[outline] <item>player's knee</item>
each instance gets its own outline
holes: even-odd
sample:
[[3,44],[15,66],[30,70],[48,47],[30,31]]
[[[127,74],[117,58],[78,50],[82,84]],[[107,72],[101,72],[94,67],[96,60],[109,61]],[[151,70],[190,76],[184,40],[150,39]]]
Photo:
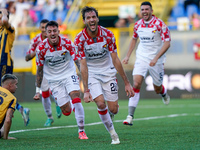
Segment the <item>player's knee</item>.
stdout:
[[97,107],[100,109],[105,109],[106,107],[105,103],[97,103]]
[[75,98],[72,100],[72,104],[81,103],[81,99],[78,97],[79,98]]
[[117,114],[118,113],[118,109],[112,109],[109,111],[113,114]]
[[139,90],[141,88],[141,84],[140,84],[136,82],[135,81],[133,86],[134,88]]
[[155,88],[155,90],[156,94],[160,94],[161,93],[161,89],[159,88]]
[[63,115],[68,116],[71,114],[72,110],[71,108],[69,112],[68,111],[64,111],[62,110]]
[[49,91],[42,91],[42,97],[44,98],[48,98],[50,95]]

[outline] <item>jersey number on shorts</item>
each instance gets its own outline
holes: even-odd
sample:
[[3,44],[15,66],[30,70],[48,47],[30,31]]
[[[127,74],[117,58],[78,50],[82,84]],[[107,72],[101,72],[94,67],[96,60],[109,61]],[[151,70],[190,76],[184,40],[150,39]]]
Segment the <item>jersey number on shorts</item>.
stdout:
[[117,87],[117,83],[110,83],[111,91],[117,91],[118,90]]
[[73,82],[78,82],[76,81],[77,79],[75,75],[74,75],[71,76]]

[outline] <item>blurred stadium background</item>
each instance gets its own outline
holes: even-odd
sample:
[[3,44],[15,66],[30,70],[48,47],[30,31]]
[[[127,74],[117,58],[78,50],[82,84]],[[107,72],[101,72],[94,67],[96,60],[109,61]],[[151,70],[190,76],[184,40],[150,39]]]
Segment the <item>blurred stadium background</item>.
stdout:
[[[36,69],[35,60],[28,62],[25,61],[25,55],[30,43],[30,41],[38,32],[39,34],[38,28],[40,20],[45,18],[51,20],[59,21],[61,33],[73,41],[77,33],[81,31],[84,26],[80,11],[85,5],[92,6],[98,9],[100,21],[99,24],[112,30],[117,40],[118,52],[120,59],[123,59],[127,51],[132,34],[134,23],[141,17],[139,12],[140,8],[141,0],[58,0],[6,0],[0,0],[1,7],[6,7],[11,12],[10,23],[17,28],[17,34],[12,53],[12,56],[14,60],[14,73],[19,77],[19,84],[17,94],[18,100],[23,102],[28,101],[33,101],[32,98],[35,92],[35,79]],[[183,99],[192,98],[200,99],[200,26],[200,17],[199,0],[148,0],[152,3],[154,14],[165,22],[170,27],[172,41],[171,46],[167,53],[167,60],[165,64],[165,69],[164,84],[167,88],[171,98],[179,98]],[[146,99],[144,98],[153,99],[160,97],[154,93],[151,79],[148,75],[143,85],[141,92],[141,98]],[[129,65],[123,65],[126,71],[129,79],[132,83],[132,71],[135,59],[135,54],[132,54]],[[121,78],[118,78],[120,88],[119,97],[121,99],[126,99],[124,88]]]

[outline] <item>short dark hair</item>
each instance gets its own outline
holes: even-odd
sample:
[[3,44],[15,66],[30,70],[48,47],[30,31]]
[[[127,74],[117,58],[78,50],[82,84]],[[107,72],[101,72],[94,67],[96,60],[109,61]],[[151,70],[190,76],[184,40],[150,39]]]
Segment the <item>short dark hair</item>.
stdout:
[[90,7],[86,6],[82,9],[82,12],[81,10],[83,20],[85,20],[85,13],[93,11],[96,13],[97,19],[98,17],[98,12],[94,7]]
[[43,23],[48,23],[50,21],[46,19],[42,19],[40,22],[40,24]]
[[146,1],[144,2],[142,2],[140,7],[143,5],[149,5],[152,10],[152,6],[150,2]]
[[56,26],[58,29],[58,23],[55,21],[50,21],[46,24],[45,28],[46,30],[48,26]]
[[13,80],[15,79],[18,80],[18,78],[13,74],[6,74],[2,77],[1,81],[3,84],[6,80],[10,79],[14,79]]

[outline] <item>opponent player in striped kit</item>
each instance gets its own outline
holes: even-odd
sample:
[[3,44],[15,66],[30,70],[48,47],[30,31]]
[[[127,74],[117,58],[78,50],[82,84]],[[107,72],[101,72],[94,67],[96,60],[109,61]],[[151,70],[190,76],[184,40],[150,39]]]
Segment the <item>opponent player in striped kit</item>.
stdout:
[[81,73],[83,81],[84,87],[84,100],[86,103],[90,102],[94,100],[97,106],[99,115],[107,130],[110,134],[112,140],[111,144],[118,144],[120,143],[118,135],[115,130],[113,123],[109,114],[109,111],[112,116],[118,112],[118,87],[116,79],[116,71],[120,74],[125,84],[125,91],[130,97],[134,95],[133,89],[122,67],[122,65],[117,55],[117,49],[114,36],[112,32],[102,26],[98,26],[99,19],[97,10],[95,8],[86,6],[82,9],[82,13],[83,21],[86,26],[86,28],[81,31],[75,38],[75,44],[78,50],[78,53],[80,57]]
[[[42,101],[43,107],[48,118],[47,119],[44,125],[45,126],[51,126],[53,124],[54,120],[52,113],[51,104],[50,94],[48,82],[46,78],[44,77],[41,85],[42,95]],[[46,19],[44,19],[40,21],[40,29],[41,33],[37,34],[31,41],[31,43],[25,57],[26,61],[29,61],[35,57],[36,53],[36,49],[40,42],[42,42],[45,38],[46,40],[47,35],[45,30],[45,26],[49,21]],[[56,100],[54,100],[56,104],[56,113],[58,118],[62,117],[61,116],[61,111],[58,105]],[[40,100],[38,99],[34,97],[35,100]]]
[[[40,88],[43,77],[44,76],[48,81],[52,94],[57,101],[58,105],[61,109],[62,113],[68,117],[72,111],[72,107],[69,100],[72,100],[72,104],[74,108],[75,116],[79,130],[79,139],[88,139],[85,133],[84,126],[84,111],[83,107],[81,103],[80,94],[79,79],[76,73],[76,68],[73,59],[76,60],[76,55],[75,48],[73,42],[63,37],[59,36],[58,24],[54,21],[49,21],[45,27],[47,34],[47,39],[43,40],[39,45],[36,50],[36,60],[38,68],[37,73],[37,77],[36,81],[37,83],[37,87]],[[40,97],[39,89],[34,97]]]
[[164,55],[170,46],[170,42],[171,40],[170,36],[170,32],[168,28],[163,21],[152,15],[153,12],[151,2],[143,2],[141,5],[141,9],[142,19],[141,19],[135,23],[133,36],[130,44],[128,52],[126,56],[122,61],[124,64],[128,64],[129,58],[136,45],[137,40],[139,37],[140,42],[136,51],[136,59],[133,71],[133,88],[135,92],[135,96],[130,98],[129,97],[128,111],[129,113],[126,120],[122,121],[126,125],[132,125],[133,123],[134,113],[140,98],[140,89],[143,81],[148,71],[153,79],[153,83],[154,89],[156,93],[161,95],[163,100],[164,104],[169,104],[170,98],[167,92],[167,89],[162,85],[164,73],[164,64],[166,56]]

